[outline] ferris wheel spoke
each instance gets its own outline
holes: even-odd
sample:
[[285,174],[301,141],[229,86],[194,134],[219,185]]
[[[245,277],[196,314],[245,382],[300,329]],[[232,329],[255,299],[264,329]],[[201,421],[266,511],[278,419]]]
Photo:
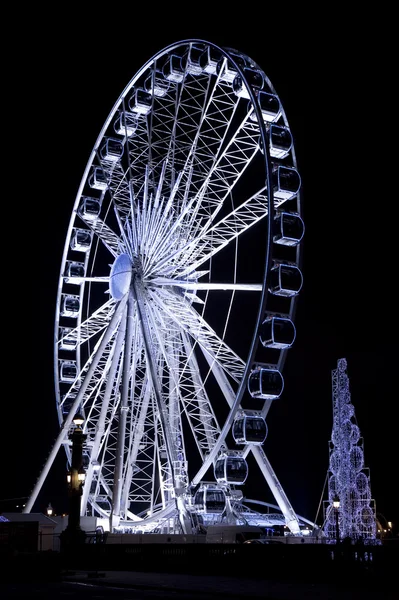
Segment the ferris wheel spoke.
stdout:
[[[173,445],[177,454],[184,454],[184,450],[179,442],[182,437],[182,427],[180,418],[179,403],[181,400],[181,388],[179,382],[181,368],[180,364],[183,356],[183,346],[180,334],[180,330],[174,322],[166,318],[150,304],[148,311],[148,316],[149,322],[154,333],[154,341],[158,349],[158,361],[160,364],[160,379],[165,379],[162,375],[162,371],[166,368],[168,373],[168,377],[163,386],[163,393],[169,414],[168,418]],[[184,460],[184,456],[178,460]]]
[[180,107],[183,112],[183,117],[179,121],[179,131],[176,135],[179,142],[182,138],[183,147],[188,148],[183,170],[187,172],[190,168],[191,175],[186,184],[187,191],[191,197],[198,191],[204,177],[204,173],[210,170],[217,159],[221,147],[231,123],[239,100],[227,86],[222,86],[219,74],[213,81],[207,76],[199,76],[190,79],[186,78],[184,83],[185,99],[180,101]]
[[205,386],[205,381],[201,379],[199,365],[190,339],[184,330],[180,334],[183,341],[186,356],[185,363],[179,378],[179,388],[183,391],[182,398],[182,402],[196,442],[202,458],[213,448],[220,433],[220,427],[217,420]]
[[[222,206],[225,199],[230,193],[259,150],[259,130],[249,120],[248,113],[239,125],[213,167],[208,174],[194,198],[194,205],[196,209],[191,216],[190,226],[196,223],[198,229],[209,228]],[[206,195],[206,207],[199,201]]]
[[[175,101],[171,115],[169,141],[166,145],[167,166],[168,168],[171,186],[174,186],[175,165],[182,161],[182,148],[190,146],[197,127],[196,122],[202,111],[201,103],[196,103],[196,96],[200,95],[204,100],[205,96],[205,90],[201,84],[201,77],[192,81],[191,85],[187,83],[187,79],[184,77],[182,82],[175,87],[173,96]],[[191,107],[191,111],[187,113],[187,105]],[[163,132],[160,139],[166,139]],[[165,121],[161,126],[165,128]],[[165,145],[161,142],[161,148]]]
[[183,275],[196,269],[205,262],[237,238],[242,235],[268,215],[268,200],[266,195],[262,194],[262,189],[240,205],[229,214],[207,230],[202,231],[196,239],[198,243],[195,245],[190,243],[190,248],[187,248],[186,255],[182,255],[180,264],[186,266],[178,275]]
[[[181,81],[171,83],[164,81],[161,85],[165,87],[162,91],[159,87],[159,74],[155,76],[156,66],[152,71],[152,89],[151,93],[153,97],[155,110],[151,111],[151,146],[153,150],[153,160],[155,156],[164,161],[167,157],[172,186],[175,164],[183,165],[185,161],[184,171],[192,161],[193,150],[197,144],[200,128],[207,110],[211,103],[212,93],[210,94],[211,80],[207,75],[198,75],[192,78],[182,71],[181,76]],[[156,78],[158,85],[153,85]],[[209,94],[211,98],[207,101]]]
[[[130,170],[132,174],[130,178],[129,185],[131,189],[127,194],[122,196],[122,200],[121,204],[127,208],[130,201],[131,190],[136,198],[139,195],[143,188],[145,180],[145,174],[146,166],[148,163],[148,135],[146,126],[142,125],[140,128],[140,133],[135,139],[135,143],[132,147],[128,140],[129,148],[129,153],[131,164]],[[139,138],[143,139],[141,148],[136,145]]]
[[[118,192],[115,198],[117,204],[122,206],[122,214],[129,211],[131,190],[137,196],[144,185],[146,167],[149,163],[149,126],[143,114],[130,112],[126,107],[124,98],[123,98],[121,111],[123,120],[122,126],[118,131],[124,138],[128,166],[126,170],[119,175],[119,180],[127,183],[119,186]],[[127,122],[129,122],[129,131],[127,132]],[[120,122],[119,116],[118,122]]]
[[[180,415],[174,427],[171,411],[174,405],[173,413],[175,418],[179,415],[178,406],[179,401],[185,413],[202,460],[205,456],[215,445],[220,430],[205,388],[205,382],[201,379],[197,362],[189,338],[179,326],[174,334],[174,327],[172,322],[165,323],[161,316],[162,327],[154,327],[156,318],[152,319],[153,329],[159,331],[159,344],[162,345],[162,339],[166,340],[166,344],[163,350],[169,372],[178,374],[178,382],[172,378],[172,386],[169,401],[169,418],[172,428],[174,439],[182,437],[182,429]],[[177,450],[180,464],[185,464],[184,449],[178,445]],[[173,346],[178,347],[178,354],[172,352],[169,348],[173,345],[170,340],[171,334],[175,341]],[[167,334],[162,335],[162,329],[167,326]],[[187,486],[187,482],[183,476],[182,483]],[[180,361],[184,366],[179,367]],[[180,339],[184,342],[183,348]],[[157,312],[153,307],[151,311]]]
[[95,220],[82,217],[82,219],[88,227],[93,233],[103,244],[114,258],[119,255],[121,251],[124,251],[124,246],[120,237],[116,234],[112,230],[103,220],[97,217]]
[[[176,216],[172,213],[172,209],[176,194],[181,180],[182,173],[181,171],[177,177],[169,198],[165,205],[162,213],[157,220],[156,224],[156,228],[152,236],[148,229],[147,229],[142,232],[142,238],[144,242],[149,238],[153,239],[151,247],[147,246],[145,251],[145,245],[143,245],[142,252],[143,256],[147,252],[148,255],[144,261],[143,269],[145,269],[149,261],[154,261],[154,255],[156,255],[158,246],[162,247],[167,243],[172,222]],[[145,212],[143,206],[143,214]]]
[[182,288],[186,290],[199,291],[203,290],[208,291],[219,291],[223,290],[234,291],[251,291],[260,292],[263,288],[262,284],[226,283],[205,282],[191,281],[158,277],[156,277],[150,281],[152,286],[165,286]]
[[[101,384],[103,378],[106,374],[104,371],[104,365],[108,362],[108,358],[111,351],[110,343],[103,348],[101,356],[98,355],[98,348],[100,347],[104,334],[97,343],[93,351],[81,369],[77,371],[74,379],[69,381],[69,387],[68,391],[60,402],[60,408],[64,413],[69,412],[65,410],[67,403],[70,404],[72,399],[76,397],[79,392],[80,398],[80,403],[83,412],[90,411],[90,408],[93,396],[95,397]],[[95,369],[90,368],[95,356],[97,356],[97,365]],[[81,393],[82,384],[84,384],[85,392]],[[86,415],[90,418],[90,414]]]
[[[239,100],[228,86],[222,84],[220,79],[221,72],[215,79],[209,98],[200,120],[189,157],[192,164],[198,162],[203,170],[203,173],[210,171],[217,160],[228,131],[232,124],[234,115],[239,104]],[[198,191],[198,184],[203,178],[203,176],[193,181],[193,190]]]
[[[153,195],[153,199],[149,209],[150,214],[148,222],[148,228],[146,237],[143,241],[142,250],[144,255],[149,255],[150,251],[153,246],[154,242],[158,235],[159,230],[162,226],[162,220],[164,212],[163,207],[165,203],[165,197],[162,197],[163,186],[165,177],[166,167],[166,161],[162,162],[162,167],[159,178],[156,184],[156,189]],[[132,214],[133,216],[133,209]]]
[[[92,164],[92,175],[96,181],[93,185],[95,189],[103,189],[104,197],[109,196],[109,204],[108,211],[111,205],[123,221],[127,218],[130,210],[129,168],[125,169],[122,164],[123,148],[123,143],[119,150],[119,154],[108,156],[108,150],[104,159],[100,156],[98,148],[94,151],[98,162]],[[90,214],[79,212],[84,221],[93,220]],[[104,147],[107,148],[107,140]],[[97,216],[94,221],[98,220]]]
[[[193,165],[199,162],[202,170],[210,168],[215,163],[218,150],[222,145],[238,104],[237,96],[223,88],[223,95],[218,88],[219,77],[214,85],[205,110],[199,111],[200,119],[183,168],[181,172],[184,176],[185,188],[183,194],[178,193],[177,198],[182,198],[181,209],[169,231],[170,238],[184,221],[192,222],[197,212],[196,205],[198,192],[203,180],[203,175],[199,173],[198,168],[194,169]],[[192,199],[187,204],[186,200],[189,195]],[[163,240],[165,248],[166,240]],[[219,94],[215,93],[218,89]]]
[[[168,368],[169,373],[176,373],[176,377],[171,376],[169,394],[169,419],[171,423],[174,439],[182,439],[182,427],[180,417],[179,402],[187,417],[194,438],[201,456],[212,447],[219,428],[205,388],[205,383],[200,377],[197,361],[188,337],[178,324],[170,319],[166,319],[161,313],[153,308],[154,314],[152,321],[154,325],[158,323],[157,329],[160,335],[159,345],[162,346],[162,339],[165,339],[165,346],[163,350]],[[182,455],[180,460],[185,460],[183,448],[178,444],[177,451]]]
[[58,347],[74,348],[86,342],[90,339],[98,334],[107,327],[116,309],[116,305],[115,300],[111,298],[95,311],[84,321],[78,324],[78,326],[74,328],[60,328],[57,343]]
[[217,335],[204,319],[194,310],[190,304],[166,289],[162,289],[163,294],[152,294],[152,296],[158,304],[159,308],[163,310],[197,341],[214,359],[236,382],[240,382],[244,372],[245,362],[220,338]]
[[156,264],[157,272],[163,265],[163,271],[167,272],[173,268],[168,267],[168,263],[179,258],[179,266],[172,269],[178,272],[179,276],[191,273],[217,253],[268,215],[268,202],[263,188],[207,230],[203,230],[195,237],[193,232],[188,234],[189,241],[176,250],[169,251],[169,256],[166,256]]
[[[87,424],[97,419],[103,400],[102,387],[104,383],[109,375],[108,371],[112,365],[112,359],[115,344],[112,335],[112,328],[107,327],[97,342],[91,355],[89,355],[85,363],[74,379],[69,385],[69,389],[60,404],[61,410],[66,402],[71,403],[72,399],[79,395],[81,409],[85,416]],[[109,340],[105,344],[104,340]]]
[[[184,171],[190,166],[190,176],[186,184],[186,190],[192,198],[198,191],[204,179],[204,173],[209,171],[216,161],[239,102],[237,97],[228,86],[222,84],[221,77],[224,66],[223,65],[220,73],[213,80],[204,75],[184,80],[185,89],[189,92],[193,89],[194,93],[186,99],[185,116],[179,123],[179,128],[183,128],[183,142],[187,147],[187,138],[191,140],[185,161]],[[184,130],[184,125],[187,121],[190,132]],[[198,87],[202,88],[202,93],[198,95]],[[200,105],[202,97],[204,99],[203,106]],[[198,120],[192,117],[196,115]]]
[[70,276],[66,275],[64,278],[65,283],[76,285],[81,285],[79,284],[88,282],[93,283],[102,283],[102,284],[106,283],[108,284],[110,280],[110,276],[81,276],[83,277],[75,276]]
[[[152,268],[167,251],[171,243],[173,244],[177,234],[181,228],[187,229],[185,221],[187,213],[190,209],[192,203],[186,201],[188,192],[187,180],[191,181],[192,171],[187,175],[183,169],[179,174],[172,193],[174,199],[182,196],[182,200],[178,212],[176,212],[176,208],[173,209],[173,214],[170,214],[171,203],[167,203],[162,220],[151,221],[151,229],[145,241],[146,247],[146,252],[145,271],[151,273]],[[179,192],[180,183],[186,181],[185,190],[183,196]]]

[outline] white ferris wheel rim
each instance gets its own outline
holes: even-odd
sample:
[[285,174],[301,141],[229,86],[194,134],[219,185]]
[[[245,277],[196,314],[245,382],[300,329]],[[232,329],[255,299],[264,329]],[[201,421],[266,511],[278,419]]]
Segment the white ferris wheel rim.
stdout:
[[[240,60],[244,60],[247,68],[258,69],[270,94],[278,95],[264,72],[246,54],[222,48],[204,40],[192,39],[181,41],[162,49],[140,68],[117,99],[97,138],[82,177],[71,214],[61,264],[56,307],[54,357],[54,366],[57,408],[60,424],[67,431],[77,406],[86,412],[88,429],[97,427],[102,419],[100,406],[80,393],[101,340],[106,344],[100,334],[107,330],[118,301],[110,295],[101,305],[90,308],[92,286],[100,286],[104,292],[110,280],[105,268],[98,276],[94,269],[104,258],[97,258],[105,246],[109,257],[108,269],[122,253],[131,257],[135,241],[145,230],[145,220],[165,235],[164,246],[172,241],[174,233],[186,226],[186,236],[169,256],[158,239],[148,238],[147,251],[152,240],[154,265],[143,263],[139,276],[133,263],[127,287],[131,277],[145,283],[141,304],[150,299],[158,306],[146,316],[148,331],[157,329],[165,318],[165,330],[152,337],[158,349],[163,347],[162,342],[171,343],[173,335],[165,339],[168,324],[173,324],[178,329],[180,318],[179,357],[165,350],[162,359],[153,355],[153,361],[178,362],[184,356],[185,363],[173,380],[181,382],[186,379],[185,371],[189,371],[192,380],[198,366],[193,357],[195,348],[200,346],[209,364],[204,379],[215,378],[229,406],[222,426],[219,425],[203,381],[191,384],[196,394],[202,393],[203,408],[192,414],[192,421],[204,413],[212,425],[197,435],[195,427],[191,421],[192,434],[201,456],[201,466],[189,475],[190,484],[197,486],[222,450],[226,450],[233,421],[241,409],[249,374],[255,363],[259,339],[259,326],[264,315],[268,293],[266,284],[272,264],[270,253],[272,245],[270,222],[280,202],[273,197],[271,178],[272,163],[266,138],[267,129],[253,89],[248,82]],[[180,92],[169,92],[176,105],[176,112],[165,132],[170,150],[162,152],[161,123],[152,128],[136,154],[128,151],[129,163],[116,178],[116,167],[100,157],[102,147],[120,110],[125,117],[125,135],[120,136],[127,149],[134,147],[127,130],[126,116],[130,93],[144,80],[146,73],[152,76],[152,105],[149,115],[155,122],[158,114],[165,120],[172,105],[163,100],[162,81],[158,97],[154,91],[161,60],[199,46],[221,53],[223,63],[219,73],[209,73],[199,86],[194,70],[190,75],[194,83],[179,82],[172,79],[167,83],[168,89],[181,86]],[[236,280],[240,261],[237,245],[247,230],[255,231],[258,224],[268,214],[267,239],[263,241],[264,262],[259,280],[250,282]],[[232,348],[225,341],[226,333],[231,327],[232,302],[241,294],[258,296],[258,304],[253,322],[253,330],[243,355],[239,356],[237,348]],[[94,166],[109,167],[109,181],[118,180],[111,193],[110,186],[100,192],[102,205],[109,204],[100,225],[82,217],[80,210],[82,199],[87,197],[88,182]],[[163,220],[153,207],[147,214],[142,205],[140,230],[134,231],[133,215],[130,222],[122,200],[119,205],[115,199],[123,185],[133,187],[131,175],[136,159],[141,178],[142,203],[163,205],[169,217]],[[235,201],[237,183],[254,160],[260,158],[263,165],[263,185],[241,200]],[[85,227],[92,237],[89,250],[85,249],[83,263],[84,275],[65,276],[77,254],[71,250],[77,230]],[[220,334],[208,323],[207,310],[212,294],[231,293],[231,302],[226,310]],[[229,282],[213,278],[212,263],[226,247],[235,249]],[[247,114],[236,119],[244,99],[233,95],[228,69],[241,76],[248,101]],[[68,294],[78,296],[79,310],[69,334],[65,333],[69,315],[62,315],[63,302]],[[74,381],[62,381],[59,366],[69,362],[76,364]],[[101,421],[101,428],[108,422],[107,442],[97,439],[97,454],[95,462],[106,444],[110,443],[112,416]],[[179,127],[183,132],[181,138],[182,147],[189,140],[191,148],[186,155],[175,143],[174,138]],[[120,234],[108,226],[110,211],[116,207]],[[285,359],[286,349],[275,352],[274,368],[281,370]],[[164,174],[171,177],[169,198],[161,200]],[[63,412],[64,398],[73,397],[73,390],[78,397],[67,416]],[[68,335],[78,343],[71,355],[69,347],[62,349],[62,339],[68,340]],[[289,168],[297,168],[293,145],[289,154]],[[172,215],[173,199],[179,196],[180,214]],[[294,314],[296,298],[292,298],[285,313],[290,317]],[[153,171],[147,168],[152,151],[158,152]],[[100,515],[109,516],[109,511],[101,509],[99,503],[92,499],[92,504]],[[192,184],[188,174],[190,164],[200,183]],[[135,335],[139,337],[138,324],[144,320],[141,313],[136,315]],[[108,348],[105,363],[108,370],[114,348]],[[101,376],[97,374],[96,382],[87,382],[86,388],[100,386]],[[137,516],[126,508],[124,519],[135,521]],[[288,122],[281,105],[280,122],[288,129]],[[91,501],[88,487],[83,495],[85,506]],[[150,176],[154,187],[152,201],[148,190]],[[229,179],[230,183],[219,193],[220,182]],[[266,401],[262,413],[265,417],[272,403]],[[170,462],[167,435],[163,433],[164,444]],[[249,443],[241,454],[245,456],[254,449]],[[114,341],[122,320],[120,315],[114,330]],[[180,410],[189,415],[189,399]],[[201,198],[210,198],[202,213]],[[136,348],[137,353],[145,354],[145,344]],[[103,491],[110,487],[109,478],[102,483]],[[183,194],[194,194],[197,205]],[[89,347],[84,358],[81,349],[84,343]],[[177,159],[179,149],[183,153],[185,162]],[[266,209],[261,208],[271,197],[273,201]],[[144,367],[137,357],[135,363],[139,370]],[[70,450],[64,439],[67,456],[70,462]],[[191,129],[186,122],[191,118],[195,121]],[[194,312],[193,303],[200,303],[200,309]],[[195,209],[191,214],[187,207],[191,202]],[[183,292],[184,306],[176,289]],[[147,160],[141,160],[140,152],[146,153]],[[255,116],[252,120],[247,116],[251,109]],[[70,294],[71,286],[75,286],[77,294]],[[90,347],[90,337],[95,340],[94,349]],[[155,191],[157,183],[160,190],[158,199]],[[187,458],[183,439],[182,454]],[[198,215],[202,228],[194,221]],[[207,137],[213,146],[205,146]],[[296,198],[298,210],[300,205],[298,192]],[[299,265],[300,255],[297,251],[296,260]],[[180,270],[174,267],[181,260]],[[183,311],[177,320],[177,310]],[[143,383],[141,401],[145,395]],[[157,102],[162,108],[154,109]],[[149,511],[157,504],[154,500]],[[91,464],[91,481],[94,476]],[[137,294],[135,300],[138,307],[139,303]],[[180,424],[177,428],[183,434]]]

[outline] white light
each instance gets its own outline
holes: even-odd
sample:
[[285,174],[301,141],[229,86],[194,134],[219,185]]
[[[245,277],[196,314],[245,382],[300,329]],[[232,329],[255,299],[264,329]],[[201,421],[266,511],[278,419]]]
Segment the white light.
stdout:
[[84,419],[81,414],[76,414],[73,420],[73,421],[76,426],[80,426],[84,423]]

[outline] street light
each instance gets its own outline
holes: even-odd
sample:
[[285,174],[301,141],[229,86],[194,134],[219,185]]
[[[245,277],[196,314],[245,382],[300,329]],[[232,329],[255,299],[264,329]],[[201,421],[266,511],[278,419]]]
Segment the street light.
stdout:
[[83,468],[83,447],[87,436],[83,432],[82,426],[84,422],[83,416],[79,413],[73,418],[74,429],[69,438],[72,443],[72,456],[70,469],[67,474],[69,504],[68,523],[63,536],[64,543],[70,547],[80,543],[84,543],[85,535],[80,526],[80,514],[82,490],[85,477],[85,472]]
[[335,515],[336,531],[336,544],[338,545],[340,541],[339,522],[339,516],[340,500],[337,494],[334,498],[333,501],[333,506]]
[[53,509],[51,503],[49,503],[47,508],[46,511],[48,517],[51,517],[53,514]]
[[80,427],[83,425],[84,421],[84,420],[83,416],[79,413],[77,413],[73,419],[73,423],[74,423],[76,427]]

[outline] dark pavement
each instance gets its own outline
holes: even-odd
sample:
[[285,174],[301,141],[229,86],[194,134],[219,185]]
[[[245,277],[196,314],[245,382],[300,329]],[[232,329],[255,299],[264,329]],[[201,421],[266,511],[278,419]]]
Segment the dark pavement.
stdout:
[[271,581],[260,579],[238,578],[231,576],[203,575],[125,571],[75,571],[61,573],[61,581],[15,581],[0,585],[0,599],[5,600],[29,599],[53,600],[72,598],[76,600],[108,600],[112,598],[119,600],[136,600],[153,598],[174,599],[182,600],[189,599],[202,599],[213,600],[224,598],[236,599],[241,598],[262,598],[270,600],[397,600],[398,596],[384,586],[371,588],[359,587],[344,582],[327,584],[317,583]]
[[114,598],[118,600],[175,599],[249,599],[264,598],[270,600],[399,600],[399,595],[395,587],[395,577],[398,561],[398,548],[373,552],[373,561],[353,560],[340,553],[336,560],[331,560],[329,551],[324,553],[323,548],[280,548],[278,553],[274,547],[235,545],[231,547],[179,547],[175,545],[166,547],[144,545],[135,547],[85,546],[81,552],[62,554],[54,552],[30,553],[17,552],[0,554],[0,599],[49,600],[65,599],[69,596],[75,600],[97,600]]
[[175,573],[160,573],[125,571],[113,571],[89,572],[82,571],[63,576],[64,581],[76,581],[104,586],[123,587],[138,590],[153,590],[162,591],[164,597],[180,597],[195,598],[249,598],[263,598],[273,600],[300,600],[304,599],[353,600],[398,600],[398,594],[392,593],[387,589],[377,586],[373,589],[368,589],[362,586],[357,589],[351,584],[350,580],[337,584],[294,582],[270,581],[262,579],[256,579],[228,576],[183,574]]

